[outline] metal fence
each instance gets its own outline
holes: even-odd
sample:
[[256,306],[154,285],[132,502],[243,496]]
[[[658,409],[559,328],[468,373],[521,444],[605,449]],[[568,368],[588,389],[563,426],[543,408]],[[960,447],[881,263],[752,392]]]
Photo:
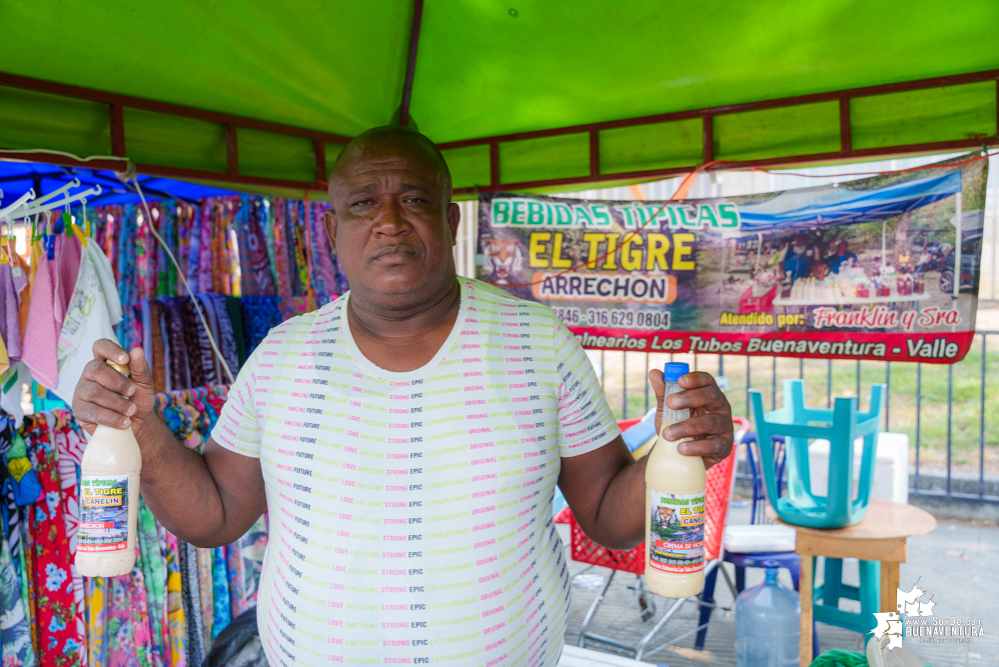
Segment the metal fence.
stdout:
[[834,397],[856,395],[865,406],[873,382],[887,385],[882,421],[883,430],[907,433],[910,443],[910,494],[999,503],[994,481],[999,478],[987,471],[999,467],[999,396],[989,379],[999,378],[999,349],[997,345],[999,331],[979,331],[967,358],[954,365],[803,359],[719,355],[594,351],[589,352],[615,416],[620,419],[640,417],[656,405],[646,378],[649,370],[667,361],[687,361],[692,369],[713,372],[726,389],[734,414],[751,418],[748,388],[763,392],[765,406],[775,409],[782,404],[782,379],[805,378],[809,404],[831,407]]

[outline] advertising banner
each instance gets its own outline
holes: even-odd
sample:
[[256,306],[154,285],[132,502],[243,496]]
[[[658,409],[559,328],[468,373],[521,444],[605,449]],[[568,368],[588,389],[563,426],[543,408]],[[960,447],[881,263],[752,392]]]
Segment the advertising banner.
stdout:
[[587,200],[501,193],[480,196],[478,277],[517,296],[549,305],[586,348],[656,352],[685,352],[953,363],[965,357],[974,334],[983,232],[987,161],[964,157],[910,172],[886,174],[840,184],[745,196],[668,202]]

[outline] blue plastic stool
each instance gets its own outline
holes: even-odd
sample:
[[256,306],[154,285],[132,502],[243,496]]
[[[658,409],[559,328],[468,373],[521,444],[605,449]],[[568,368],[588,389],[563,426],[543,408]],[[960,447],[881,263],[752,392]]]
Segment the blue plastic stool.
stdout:
[[[836,399],[834,410],[809,408],[804,405],[804,383],[798,378],[783,381],[785,406],[768,414],[763,412],[761,392],[749,390],[757,432],[762,469],[768,497],[779,517],[786,523],[814,528],[841,528],[859,523],[865,515],[871,492],[884,384],[872,385],[869,411],[860,414],[856,397]],[[812,494],[808,452],[809,440],[824,439],[830,442],[827,496]],[[778,492],[772,440],[777,436],[786,436],[787,494],[781,497]],[[852,490],[854,441],[860,437],[864,439],[859,480],[854,500]]]
[[[813,587],[813,616],[815,620],[865,634],[873,630],[876,625],[874,613],[880,611],[880,562],[859,560],[860,587],[842,584],[843,559],[824,557],[823,586]],[[861,606],[860,613],[840,610],[838,606],[841,598],[859,601]],[[813,566],[813,579],[815,570]]]

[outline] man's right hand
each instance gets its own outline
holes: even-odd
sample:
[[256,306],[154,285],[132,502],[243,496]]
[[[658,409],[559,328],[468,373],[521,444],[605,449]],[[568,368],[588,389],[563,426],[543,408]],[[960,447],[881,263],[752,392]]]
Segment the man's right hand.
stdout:
[[[141,348],[134,348],[129,356],[117,343],[107,339],[100,339],[93,344],[94,360],[86,365],[74,393],[72,409],[79,423],[91,435],[98,424],[120,429],[132,427],[137,439],[144,426],[156,420],[154,409],[155,397],[151,373]],[[108,364],[108,360],[121,365],[129,365],[131,377],[123,375]]]

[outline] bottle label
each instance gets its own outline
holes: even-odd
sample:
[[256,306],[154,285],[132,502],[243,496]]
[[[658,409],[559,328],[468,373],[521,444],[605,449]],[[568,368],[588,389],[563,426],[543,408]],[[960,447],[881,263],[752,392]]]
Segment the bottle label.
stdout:
[[81,498],[80,519],[77,537],[77,548],[79,552],[92,553],[114,552],[127,549],[128,531],[128,494],[129,475],[81,475]]
[[660,571],[671,573],[695,573],[704,568],[704,535],[705,501],[704,493],[694,494],[670,494],[650,489],[651,525],[648,543],[650,567]]

